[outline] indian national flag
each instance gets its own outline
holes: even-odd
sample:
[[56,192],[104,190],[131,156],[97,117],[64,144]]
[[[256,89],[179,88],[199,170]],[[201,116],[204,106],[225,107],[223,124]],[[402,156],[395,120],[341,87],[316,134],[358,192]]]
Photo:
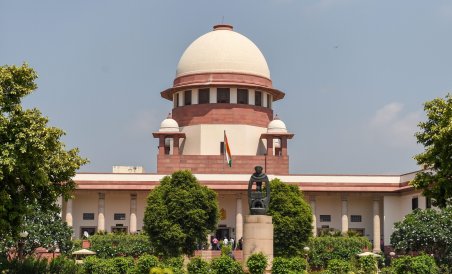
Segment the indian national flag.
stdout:
[[226,131],[224,131],[224,145],[225,151],[226,161],[229,167],[233,166],[232,165],[232,156],[230,150],[229,143],[228,145],[228,140],[226,135]]

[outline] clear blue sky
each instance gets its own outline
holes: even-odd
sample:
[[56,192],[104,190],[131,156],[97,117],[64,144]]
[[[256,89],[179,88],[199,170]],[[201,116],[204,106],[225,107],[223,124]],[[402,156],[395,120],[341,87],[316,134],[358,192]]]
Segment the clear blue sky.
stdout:
[[400,174],[418,169],[412,156],[422,150],[413,136],[418,122],[425,119],[422,102],[447,95],[452,89],[452,1],[392,1],[337,0],[207,1],[0,1],[0,64],[21,64],[26,61],[37,70],[39,90],[25,100],[26,107],[37,107],[50,118],[51,124],[64,129],[68,133],[64,140],[68,147],[79,147],[82,155],[91,160],[81,171],[110,172],[113,165],[143,165],[147,171],[154,172],[156,168],[157,141],[151,135],[171,110],[171,103],[159,97],[161,91],[171,86],[177,63],[184,50],[194,39],[211,30],[212,25],[223,22],[234,25],[235,29],[249,38],[261,49],[269,65],[274,86],[286,93],[285,99],[274,104],[275,111],[295,135],[289,146],[291,173],[384,174]]

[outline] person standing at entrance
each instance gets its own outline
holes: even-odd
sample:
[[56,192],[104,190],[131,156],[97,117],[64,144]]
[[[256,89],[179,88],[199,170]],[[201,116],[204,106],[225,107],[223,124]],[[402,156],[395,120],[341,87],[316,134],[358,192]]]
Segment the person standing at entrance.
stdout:
[[230,244],[232,248],[232,250],[235,250],[235,243],[234,238],[231,238],[230,240]]
[[229,245],[228,244],[228,240],[227,237],[224,237],[223,244],[225,246]]
[[217,238],[215,236],[212,241],[212,246],[214,250],[219,250],[218,244],[219,242]]

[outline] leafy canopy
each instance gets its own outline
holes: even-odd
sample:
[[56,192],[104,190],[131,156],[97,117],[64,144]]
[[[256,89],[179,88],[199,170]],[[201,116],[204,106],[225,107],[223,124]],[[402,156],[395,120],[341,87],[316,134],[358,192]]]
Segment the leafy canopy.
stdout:
[[312,212],[310,207],[302,197],[302,193],[296,185],[290,185],[284,183],[278,179],[274,179],[270,182],[271,192],[271,196],[268,214],[273,217],[274,231],[274,252],[275,256],[291,257],[292,256],[303,255],[303,249],[312,233]]
[[439,262],[452,264],[452,234],[452,208],[444,208],[446,209],[438,210],[430,209],[422,210],[418,209],[409,214],[400,222],[395,223],[395,229],[391,237],[391,243],[397,251],[408,252],[413,251],[420,252],[424,252],[428,254],[434,254],[435,258],[437,258]]
[[17,237],[18,232],[23,229],[24,216],[30,213],[30,208],[37,206],[43,211],[57,211],[56,199],[60,196],[68,198],[75,185],[72,179],[77,169],[88,161],[78,156],[78,149],[66,150],[60,139],[64,134],[62,130],[55,127],[47,126],[48,120],[36,109],[22,109],[21,102],[24,97],[33,92],[37,87],[35,83],[37,76],[36,72],[26,64],[19,67],[15,66],[0,66],[0,235],[7,237]]
[[418,164],[425,167],[426,169],[418,173],[411,184],[417,189],[422,189],[425,196],[432,198],[432,203],[437,206],[442,208],[452,204],[452,97],[449,93],[445,98],[437,98],[431,101],[425,103],[424,107],[427,117],[427,122],[422,122],[418,125],[421,130],[415,134],[418,143],[422,144],[426,150],[414,157]]
[[144,227],[156,252],[164,256],[178,256],[182,254],[193,255],[193,254],[198,243],[204,243],[209,233],[215,230],[219,216],[216,193],[204,186],[200,185],[196,178],[192,175],[190,171],[177,171],[170,176],[166,176],[161,180],[161,184],[157,187],[149,194],[144,219]]

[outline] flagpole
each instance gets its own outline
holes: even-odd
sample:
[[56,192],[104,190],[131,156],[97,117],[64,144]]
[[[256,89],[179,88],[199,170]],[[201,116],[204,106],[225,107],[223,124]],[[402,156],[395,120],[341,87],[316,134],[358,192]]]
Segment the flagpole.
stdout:
[[224,164],[226,161],[226,142],[225,138],[226,134],[224,129],[223,142],[223,149],[224,163],[222,164],[223,170],[223,174],[225,173],[224,170]]

